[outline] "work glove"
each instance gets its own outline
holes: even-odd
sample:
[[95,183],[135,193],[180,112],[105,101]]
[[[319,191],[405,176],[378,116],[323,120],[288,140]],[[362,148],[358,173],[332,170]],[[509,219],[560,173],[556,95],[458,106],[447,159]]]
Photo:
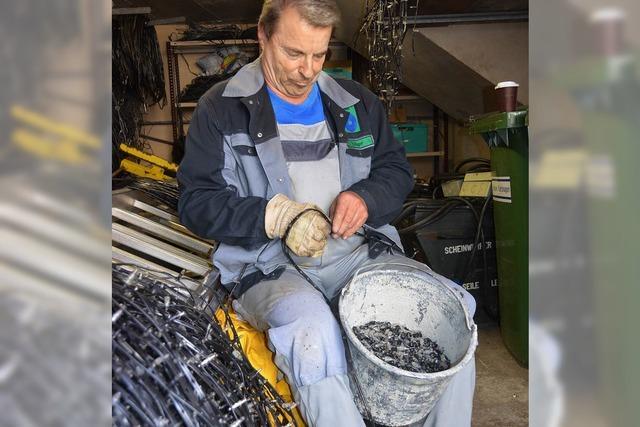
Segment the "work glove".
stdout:
[[[291,228],[286,240],[286,244],[295,255],[307,257],[320,257],[325,249],[330,229],[330,225],[322,214],[316,211],[309,211],[302,215]],[[291,200],[282,194],[277,194],[267,203],[265,214],[265,232],[270,239],[283,238],[289,225],[297,215],[306,209],[320,209],[311,203],[299,203]]]

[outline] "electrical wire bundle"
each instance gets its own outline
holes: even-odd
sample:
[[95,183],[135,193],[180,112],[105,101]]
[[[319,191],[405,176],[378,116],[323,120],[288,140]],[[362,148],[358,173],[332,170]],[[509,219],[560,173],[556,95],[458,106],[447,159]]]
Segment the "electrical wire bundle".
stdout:
[[115,168],[120,164],[119,159],[118,148],[121,142],[139,149],[144,149],[139,140],[143,112],[147,110],[149,106],[160,102],[161,109],[166,102],[166,98],[163,65],[156,32],[154,27],[147,25],[149,18],[145,15],[120,15],[113,16],[112,47],[112,142]]
[[204,93],[217,83],[231,77],[231,74],[226,74],[222,75],[206,75],[195,77],[181,92],[180,97],[180,101],[183,102],[197,101]]
[[490,160],[478,157],[473,157],[462,160],[460,163],[458,163],[454,169],[454,173],[450,174],[444,174],[439,176],[437,183],[433,176],[430,180],[430,187],[433,189],[432,194],[432,198],[435,199],[439,189],[442,193],[442,184],[447,181],[456,180],[464,180],[466,173],[472,173],[491,172],[491,167]]
[[285,403],[267,381],[253,369],[242,353],[236,332],[232,326],[233,342],[214,320],[213,314],[204,308],[203,299],[182,286],[175,277],[137,267],[113,264],[112,271],[112,410],[114,426],[152,425],[161,426],[175,425],[194,426],[240,426],[295,425],[290,410],[294,405]]
[[481,295],[483,306],[488,315],[493,319],[497,319],[498,314],[492,311],[487,303],[488,296],[487,295],[488,282],[487,273],[487,256],[486,252],[487,246],[484,234],[483,225],[487,209],[492,198],[490,193],[484,200],[479,213],[471,201],[463,197],[447,197],[443,205],[441,206],[432,213],[421,219],[416,221],[410,219],[415,216],[417,208],[422,204],[432,202],[432,199],[413,199],[404,204],[402,212],[390,223],[398,228],[398,232],[404,240],[414,238],[416,232],[440,221],[451,211],[456,207],[462,205],[468,206],[474,216],[476,223],[476,230],[474,234],[474,239],[470,256],[460,277],[463,283],[474,270],[478,246],[482,248],[483,278],[484,287]]
[[187,41],[192,40],[213,40],[236,39],[252,39],[257,40],[257,27],[250,27],[244,30],[239,25],[226,25],[197,23],[192,23],[182,34],[179,40]]
[[422,204],[427,204],[436,198],[438,190],[442,191],[442,183],[449,180],[464,179],[466,173],[472,173],[491,172],[490,160],[479,157],[470,157],[459,162],[454,169],[454,173],[446,175],[441,175],[438,181],[431,179],[429,187],[433,189],[430,199],[415,197],[408,200],[404,205],[402,211],[391,223],[398,228],[399,234],[405,239],[411,240],[417,231],[436,223],[441,220],[457,206],[464,205],[468,206],[474,216],[477,225],[470,257],[460,276],[462,281],[466,281],[473,271],[479,245],[482,249],[482,260],[484,276],[481,297],[483,301],[483,305],[490,318],[497,319],[499,314],[493,311],[487,303],[488,297],[487,259],[486,250],[486,244],[483,227],[485,215],[492,197],[490,193],[485,199],[479,212],[476,207],[468,198],[460,197],[446,197],[443,204],[433,213],[417,221],[412,220],[416,213],[417,208]]
[[402,52],[402,46],[407,29],[408,8],[413,8],[417,11],[417,0],[415,6],[408,6],[408,0],[366,0],[366,11],[364,21],[356,37],[363,33],[367,36],[367,52],[369,59],[368,79],[373,89],[382,99],[389,111],[394,98],[398,92],[399,81],[401,74]]

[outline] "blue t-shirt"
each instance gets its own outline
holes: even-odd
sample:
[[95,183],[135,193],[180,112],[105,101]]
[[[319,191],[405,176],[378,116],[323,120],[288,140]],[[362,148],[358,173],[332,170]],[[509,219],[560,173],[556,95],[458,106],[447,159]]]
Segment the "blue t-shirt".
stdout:
[[330,204],[341,190],[338,154],[326,121],[319,88],[317,82],[313,87],[306,100],[300,104],[293,104],[282,99],[267,87],[276,118],[278,131],[291,182],[295,200],[299,202],[310,202],[319,206],[328,214]]
[[316,82],[306,100],[300,104],[293,104],[282,99],[275,94],[271,89],[267,87],[268,92],[273,106],[277,122],[282,125],[292,124],[313,125],[325,120],[319,88]]
[[282,99],[267,87],[274,111],[285,158],[288,162],[321,160],[328,154],[332,147],[332,138],[326,122],[319,88],[316,82],[306,100],[300,104],[293,104]]

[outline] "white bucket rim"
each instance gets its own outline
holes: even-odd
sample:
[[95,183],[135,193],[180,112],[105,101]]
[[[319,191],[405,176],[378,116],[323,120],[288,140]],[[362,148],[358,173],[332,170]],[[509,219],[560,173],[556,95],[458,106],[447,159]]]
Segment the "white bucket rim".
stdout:
[[[339,315],[341,323],[349,339],[349,343],[355,346],[370,362],[379,367],[396,375],[418,379],[436,379],[449,377],[461,370],[470,360],[474,355],[477,345],[477,326],[473,321],[469,322],[470,316],[466,307],[461,297],[454,291],[444,284],[443,285],[456,299],[460,305],[464,313],[468,330],[472,333],[469,345],[465,354],[459,361],[448,369],[441,371],[430,373],[423,373],[410,371],[399,368],[386,362],[379,358],[370,350],[365,347],[355,335],[351,327],[347,327],[347,323],[342,310],[344,298],[344,294],[347,293],[354,280],[359,276],[359,270],[342,289],[339,302]],[[386,270],[376,270],[368,271],[361,274],[389,272],[394,270],[390,269]],[[410,267],[430,275],[430,273],[408,264],[398,264],[406,267]],[[403,273],[416,275],[415,273],[403,272]],[[432,276],[435,279],[439,281],[436,277]]]

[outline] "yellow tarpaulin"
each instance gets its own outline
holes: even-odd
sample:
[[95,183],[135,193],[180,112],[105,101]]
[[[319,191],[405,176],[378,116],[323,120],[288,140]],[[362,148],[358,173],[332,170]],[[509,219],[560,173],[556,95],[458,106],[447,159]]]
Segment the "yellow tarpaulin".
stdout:
[[[256,330],[248,323],[239,319],[231,307],[229,310],[229,317],[237,333],[242,349],[253,368],[257,370],[275,389],[278,392],[285,402],[293,402],[292,393],[288,384],[285,379],[278,380],[279,371],[273,360],[273,354],[268,348],[265,334]],[[230,337],[234,333],[226,326],[226,317],[223,309],[218,309],[215,314],[216,318],[223,329]],[[292,411],[294,416],[295,424],[299,426],[306,426],[300,415],[299,410],[295,407]]]

